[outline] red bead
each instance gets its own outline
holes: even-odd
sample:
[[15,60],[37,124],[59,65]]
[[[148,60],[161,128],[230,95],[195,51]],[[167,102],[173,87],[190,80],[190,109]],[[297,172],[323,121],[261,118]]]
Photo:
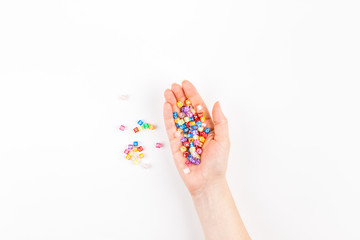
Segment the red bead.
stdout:
[[199,116],[197,115],[198,114],[194,115],[194,120],[197,121],[199,120]]
[[190,127],[190,122],[185,123],[186,126],[189,127]]
[[188,159],[185,163],[185,165],[189,167],[190,166],[192,165],[190,161]]
[[136,149],[140,152],[143,151],[143,147],[141,146],[140,146]]
[[189,142],[184,142],[183,145],[188,148],[189,146]]
[[208,134],[205,132],[201,132],[200,135],[201,136],[205,138],[206,138]]
[[201,113],[197,113],[197,114],[199,118],[203,117],[203,113],[199,112]]
[[187,157],[190,153],[187,151],[186,150],[183,154],[184,157]]

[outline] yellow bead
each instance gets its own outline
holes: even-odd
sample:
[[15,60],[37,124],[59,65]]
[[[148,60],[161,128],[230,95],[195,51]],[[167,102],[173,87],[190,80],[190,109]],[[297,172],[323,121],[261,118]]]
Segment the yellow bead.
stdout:
[[183,119],[181,119],[178,124],[181,125],[183,125],[185,123]]
[[179,101],[177,103],[178,108],[180,108],[184,105],[183,102]]
[[126,159],[130,160],[131,158],[131,156],[130,155],[126,155]]
[[185,123],[189,122],[190,120],[190,118],[189,117],[185,117],[184,119]]
[[190,109],[190,110],[193,114],[194,116],[196,113],[196,111],[194,109]]
[[204,146],[202,145],[205,143],[201,142],[198,144],[198,148],[199,146],[200,148]]
[[192,153],[196,151],[196,148],[194,147],[190,147],[189,151],[191,152],[189,153]]
[[199,139],[199,136],[198,135],[194,135],[193,137],[194,141],[195,139]]
[[140,159],[144,158],[144,154],[142,153],[140,153],[139,156]]
[[175,123],[179,123],[180,119],[181,118],[176,118],[175,121]]
[[203,124],[205,121],[205,117],[201,117],[200,120]]
[[180,149],[181,152],[184,152],[188,149],[184,146],[181,146]]
[[188,141],[189,143],[194,142],[194,138],[189,138]]
[[132,151],[135,152],[137,152],[137,150],[138,152],[137,147],[133,147]]
[[133,163],[133,164],[138,165],[139,161],[138,160],[134,160]]
[[191,105],[191,101],[188,99],[186,100],[185,101],[186,106],[187,105]]
[[134,155],[134,151],[132,149],[128,154],[128,155],[133,156]]
[[205,138],[201,136],[199,139],[200,142],[205,142]]
[[197,124],[195,123],[197,122],[193,121],[189,123],[189,126],[195,126]]
[[149,128],[150,130],[154,130],[155,128],[155,126],[151,124],[150,123]]

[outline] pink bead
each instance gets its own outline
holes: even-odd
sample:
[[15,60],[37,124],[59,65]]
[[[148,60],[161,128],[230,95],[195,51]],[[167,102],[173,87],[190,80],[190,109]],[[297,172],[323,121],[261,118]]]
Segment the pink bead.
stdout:
[[202,149],[201,148],[197,148],[196,152],[199,154],[203,153],[202,152]]
[[163,145],[161,143],[156,143],[156,148],[159,148]]
[[175,132],[175,137],[177,138],[181,136],[181,133],[178,131]]
[[125,126],[123,125],[121,125],[119,129],[122,131],[124,131],[125,130]]
[[124,153],[127,154],[131,151],[127,149],[125,149]]

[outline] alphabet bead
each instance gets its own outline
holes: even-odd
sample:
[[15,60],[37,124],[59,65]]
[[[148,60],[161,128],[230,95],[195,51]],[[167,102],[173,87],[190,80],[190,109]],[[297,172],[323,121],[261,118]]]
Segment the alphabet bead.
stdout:
[[178,108],[181,108],[183,106],[183,102],[179,101],[178,101],[176,105],[177,105]]

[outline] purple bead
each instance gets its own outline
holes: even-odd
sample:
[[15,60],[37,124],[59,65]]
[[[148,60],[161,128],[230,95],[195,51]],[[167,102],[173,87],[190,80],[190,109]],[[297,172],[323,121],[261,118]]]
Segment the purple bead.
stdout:
[[182,108],[182,112],[186,113],[189,112],[189,107],[185,106],[183,107]]
[[194,135],[199,135],[199,134],[198,130],[194,130],[190,132]]
[[200,159],[195,159],[195,160],[194,164],[197,165],[201,164],[200,163]]
[[194,164],[195,164],[196,160],[196,159],[191,156],[189,159],[190,162]]
[[187,138],[186,137],[182,137],[181,140],[182,143],[187,142]]

